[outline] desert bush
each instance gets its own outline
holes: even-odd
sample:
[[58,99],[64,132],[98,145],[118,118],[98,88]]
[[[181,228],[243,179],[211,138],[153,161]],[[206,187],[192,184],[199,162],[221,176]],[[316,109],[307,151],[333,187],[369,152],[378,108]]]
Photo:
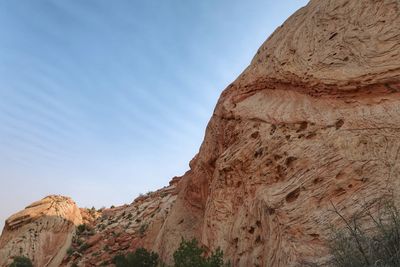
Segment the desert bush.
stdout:
[[129,253],[126,255],[118,255],[114,257],[113,262],[116,266],[117,267],[157,267],[159,263],[159,257],[157,253],[147,251],[147,250],[143,248],[139,248],[133,253]]
[[223,251],[219,248],[217,248],[210,256],[207,260],[207,266],[210,267],[217,267],[228,266],[231,264],[225,264],[224,266],[223,255]]
[[140,236],[143,237],[148,227],[148,224],[144,223],[146,224],[142,224],[139,229],[139,231],[138,231]]
[[179,248],[174,252],[173,257],[175,263],[174,267],[220,267],[224,266],[223,257],[223,252],[219,248],[215,251],[208,257],[205,256],[205,250],[199,246],[197,239],[193,239],[189,241],[182,239]]
[[79,252],[83,252],[89,248],[90,247],[87,243],[83,243],[79,248]]
[[[179,247],[173,255],[174,263],[173,267],[215,267],[230,266],[227,264],[224,265],[223,258],[223,254],[222,250],[218,249],[212,252],[210,256],[205,256],[205,250],[201,247],[199,245],[196,239],[193,239],[189,241],[182,239]],[[150,252],[143,248],[139,248],[133,253],[129,253],[125,255],[120,254],[113,258],[113,263],[118,267],[146,267],[167,266],[159,258],[158,254],[154,252]]]
[[68,256],[72,255],[75,251],[73,247],[71,247],[67,249],[67,254]]
[[[340,217],[345,226],[341,229],[333,229],[328,245],[332,256],[331,265],[341,267],[354,267],[377,266],[394,267],[400,266],[400,215],[399,210],[394,204],[392,200],[382,199],[373,205],[367,205],[360,211],[349,218],[345,218],[336,208],[332,203],[332,205],[336,214]],[[371,211],[373,206],[375,211]]]
[[22,256],[17,256],[19,257],[15,257],[13,261],[9,267],[33,267],[33,265],[30,259],[26,257]]
[[182,239],[179,248],[174,252],[173,256],[175,264],[176,267],[201,267],[205,265],[205,260],[203,256],[204,252],[205,252],[203,248],[199,247],[198,243],[196,239],[193,239],[189,241]]
[[95,229],[89,225],[85,224],[80,224],[82,225],[78,225],[76,229],[76,233],[78,236],[83,235],[94,235],[95,233]]
[[89,214],[93,217],[95,216],[96,212],[96,208],[94,207],[90,208],[92,209],[88,209]]
[[78,235],[83,233],[83,232],[91,230],[90,229],[90,227],[86,224],[81,224],[77,227],[76,231]]

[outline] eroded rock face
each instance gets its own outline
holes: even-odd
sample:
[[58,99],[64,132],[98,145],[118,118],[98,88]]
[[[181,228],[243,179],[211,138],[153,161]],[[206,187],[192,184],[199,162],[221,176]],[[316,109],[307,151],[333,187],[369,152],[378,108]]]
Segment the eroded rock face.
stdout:
[[[308,5],[295,13],[263,44],[247,69],[222,93],[206,131],[205,139],[198,154],[190,163],[190,170],[181,178],[175,178],[169,187],[139,199],[130,205],[106,210],[92,223],[93,233],[78,237],[72,245],[78,251],[64,258],[63,265],[97,266],[108,262],[118,252],[132,251],[141,245],[157,252],[168,262],[182,239],[195,237],[211,250],[221,247],[233,266],[296,266],[305,262],[324,263],[328,254],[324,245],[329,224],[340,224],[340,219],[331,210],[331,202],[346,216],[354,213],[363,204],[390,193],[399,200],[400,177],[400,2],[396,0],[312,0]],[[0,247],[12,247],[8,251],[18,250],[18,244],[9,237],[13,232],[21,240],[33,220],[24,213],[8,222],[0,243]],[[86,243],[85,250],[80,250],[82,241]],[[22,240],[19,244],[33,244]]]
[[14,256],[26,256],[31,259],[36,266],[59,266],[66,251],[70,245],[75,226],[82,223],[82,219],[80,211],[76,205],[70,198],[59,196],[49,196],[30,205],[23,210],[13,215],[6,220],[5,226],[0,239],[0,266],[8,266]]
[[[157,245],[161,254],[167,258],[180,241],[174,236],[179,233],[197,237],[210,249],[221,247],[235,266],[294,266],[305,261],[323,262],[326,255],[324,240],[330,223],[340,223],[338,218],[331,210],[331,201],[345,214],[352,214],[359,208],[359,204],[393,193],[397,199],[399,193],[400,105],[400,2],[395,0],[382,1],[314,0],[291,16],[261,47],[247,69],[222,94],[209,125],[199,153],[191,163],[191,169],[180,182],[181,191],[168,219],[164,238]],[[187,223],[177,224],[182,220]]]

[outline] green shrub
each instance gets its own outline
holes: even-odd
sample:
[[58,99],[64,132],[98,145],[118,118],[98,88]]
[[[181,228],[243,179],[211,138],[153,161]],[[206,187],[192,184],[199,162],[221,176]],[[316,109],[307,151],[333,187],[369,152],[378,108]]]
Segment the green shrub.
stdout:
[[76,229],[76,233],[78,236],[83,235],[94,235],[95,233],[95,229],[89,225],[85,224],[80,224],[82,225],[78,225]]
[[93,217],[95,217],[96,211],[95,207],[90,208],[92,209],[88,209],[89,214]]
[[126,255],[118,255],[114,257],[113,262],[116,266],[117,267],[154,267],[158,266],[159,262],[159,257],[157,253],[147,251],[147,250],[143,248],[139,248],[133,253],[129,253]]
[[82,224],[78,225],[77,229],[77,233],[81,233],[85,231],[86,227],[86,224]]
[[73,254],[75,250],[73,250],[75,249],[71,247],[67,249],[67,255],[69,256]]
[[80,238],[79,237],[76,241],[76,243],[79,247],[80,246],[84,243],[84,240]]
[[[332,234],[328,243],[332,257],[331,265],[341,267],[353,267],[376,266],[394,267],[400,266],[400,213],[398,209],[392,201],[384,200],[380,200],[376,205],[368,205],[360,212],[347,219],[332,205],[336,213],[344,223],[345,227],[342,229],[333,229]],[[377,207],[377,211],[373,215],[372,208],[373,206]]]
[[209,257],[204,256],[205,250],[199,246],[198,242],[195,238],[189,241],[182,239],[179,248],[174,252],[173,256],[175,264],[174,267],[221,267],[224,265],[223,258],[223,254],[222,250],[218,248],[217,250],[213,252]]
[[19,257],[15,257],[13,263],[8,267],[33,267],[33,265],[30,259],[26,257],[22,256],[17,256]]
[[90,227],[86,224],[80,224],[82,225],[78,225],[77,230],[78,231],[76,231],[78,235],[81,234],[86,231],[89,230]]
[[205,265],[205,260],[203,256],[202,256],[204,252],[205,252],[203,248],[199,247],[198,243],[196,239],[192,239],[191,241],[187,241],[183,239],[182,239],[181,243],[178,249],[174,252],[173,256],[175,264],[176,267],[201,267]]
[[[204,256],[205,250],[200,246],[195,238],[189,241],[182,239],[180,246],[173,255],[174,263],[173,267],[215,267],[230,266],[228,265],[224,265],[223,258],[223,253],[221,249],[214,250],[209,257]],[[125,255],[120,254],[114,257],[112,262],[118,267],[148,267],[165,266],[159,259],[158,253],[150,252],[143,248],[139,248],[133,253],[129,253]]]
[[79,248],[79,252],[83,252],[89,248],[90,247],[87,243],[83,243]]
[[[217,250],[213,252],[212,252],[211,256],[207,259],[207,266],[210,267],[217,267],[224,266],[223,255],[223,251],[219,248],[217,248]],[[229,265],[228,263],[227,266]]]
[[139,229],[139,233],[141,237],[143,237],[148,227],[148,224],[144,223],[146,224],[142,224]]

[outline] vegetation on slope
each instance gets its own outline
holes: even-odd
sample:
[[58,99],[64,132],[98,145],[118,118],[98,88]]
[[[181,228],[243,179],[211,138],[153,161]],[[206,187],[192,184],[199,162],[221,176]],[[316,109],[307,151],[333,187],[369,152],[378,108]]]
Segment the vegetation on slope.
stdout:
[[[210,256],[205,256],[205,249],[199,246],[198,242],[195,238],[189,241],[182,239],[179,248],[173,253],[174,267],[224,267],[223,254],[222,250],[218,249],[212,252]],[[157,253],[153,252],[149,252],[143,248],[139,248],[133,253],[129,253],[125,255],[119,255],[114,258],[113,263],[118,267],[148,267],[167,266],[166,264],[161,262]]]
[[33,267],[33,265],[30,259],[26,257],[22,256],[17,256],[19,257],[15,257],[13,263],[8,267]]

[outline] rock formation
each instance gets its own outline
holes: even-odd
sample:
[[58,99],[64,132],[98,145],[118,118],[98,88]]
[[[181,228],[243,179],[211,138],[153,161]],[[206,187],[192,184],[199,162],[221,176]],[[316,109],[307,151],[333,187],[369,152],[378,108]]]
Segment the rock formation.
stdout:
[[220,246],[228,259],[233,260],[234,266],[292,266],[304,261],[319,261],[325,255],[324,240],[329,223],[338,223],[339,219],[331,210],[331,201],[345,214],[353,214],[362,203],[392,192],[397,199],[399,193],[400,105],[400,2],[395,0],[382,1],[314,0],[299,10],[277,29],[261,47],[249,66],[222,94],[207,129],[205,138],[199,153],[191,163],[191,170],[183,177],[179,196],[166,223],[164,237],[157,245],[159,252],[166,257],[177,245],[177,233],[195,236],[211,249]]
[[[329,224],[339,224],[340,220],[331,210],[331,202],[345,215],[350,215],[359,209],[360,205],[390,193],[399,200],[400,178],[400,48],[400,2],[396,0],[311,0],[307,6],[299,10],[271,35],[258,51],[248,68],[222,93],[206,131],[205,139],[198,154],[190,163],[190,170],[161,196],[162,191],[130,205],[110,210],[103,214],[108,225],[98,235],[80,237],[98,248],[66,257],[63,264],[76,262],[83,266],[97,266],[99,256],[107,260],[118,250],[132,250],[140,245],[156,251],[167,261],[182,238],[196,237],[208,249],[220,247],[235,266],[298,266],[305,262],[323,263],[327,254],[324,243]],[[0,249],[7,243],[10,224],[7,223]],[[125,225],[128,215],[136,216],[132,227]],[[95,229],[103,228],[97,218],[93,225]],[[143,219],[147,225],[145,231],[140,230]]]
[[162,234],[165,221],[169,214],[170,210],[176,199],[176,188],[173,184],[168,187],[138,197],[134,202],[129,205],[102,210],[100,215],[97,219],[85,224],[85,229],[80,230],[74,235],[70,249],[63,262],[62,266],[70,266],[73,262],[81,266],[94,266],[109,265],[115,255],[134,250],[139,247],[144,247],[148,249],[154,249],[154,242],[162,237],[159,235]]
[[76,225],[82,224],[82,219],[80,210],[70,198],[58,196],[49,196],[28,206],[23,210],[13,215],[6,220],[5,226],[0,239],[0,266],[8,266],[14,256],[26,256],[32,260],[36,266],[43,266],[55,267],[59,266],[67,250],[71,246],[71,241]]

